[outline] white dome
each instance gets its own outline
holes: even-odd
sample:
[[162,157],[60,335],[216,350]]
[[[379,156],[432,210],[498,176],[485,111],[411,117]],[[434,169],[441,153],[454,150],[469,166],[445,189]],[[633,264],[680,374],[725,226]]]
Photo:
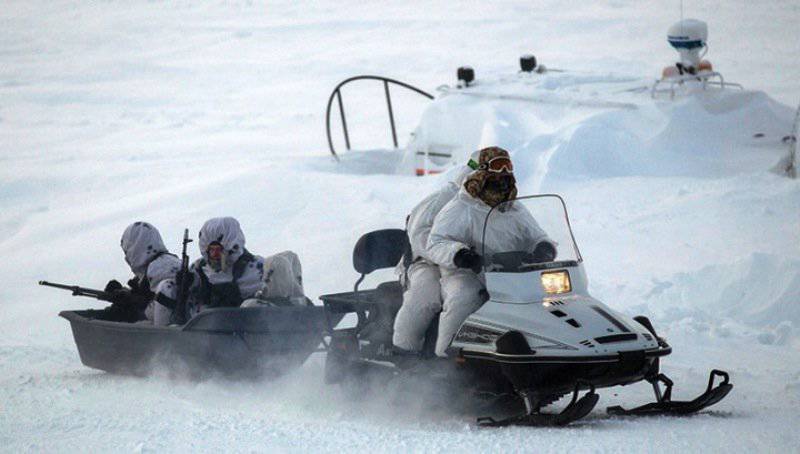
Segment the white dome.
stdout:
[[705,46],[708,35],[708,28],[705,22],[695,19],[684,19],[672,25],[669,29],[667,39],[672,46],[677,49],[681,48],[685,49],[700,48]]

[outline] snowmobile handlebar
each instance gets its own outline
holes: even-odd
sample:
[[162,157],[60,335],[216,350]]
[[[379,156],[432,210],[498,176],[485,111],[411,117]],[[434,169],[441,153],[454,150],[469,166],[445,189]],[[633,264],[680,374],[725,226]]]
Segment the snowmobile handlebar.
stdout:
[[69,285],[47,282],[49,281],[38,281],[39,285],[51,287],[71,291],[73,296],[81,296],[90,297],[104,301],[111,301],[109,293],[101,290],[81,287],[74,285]]

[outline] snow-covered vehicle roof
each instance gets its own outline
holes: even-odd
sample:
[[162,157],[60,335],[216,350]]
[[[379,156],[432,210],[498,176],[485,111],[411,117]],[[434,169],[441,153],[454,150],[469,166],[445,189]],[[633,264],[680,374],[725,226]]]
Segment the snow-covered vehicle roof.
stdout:
[[785,136],[791,129],[793,109],[776,101],[763,92],[698,86],[685,88],[681,95],[673,99],[651,97],[652,80],[618,75],[571,72],[553,72],[543,74],[523,73],[477,81],[466,87],[440,86],[438,97],[425,110],[397,168],[398,173],[438,173],[465,162],[471,152],[484,146],[499,145],[510,151],[516,163],[518,178],[529,182],[524,191],[536,192],[547,188],[548,180],[599,178],[623,176],[671,176],[718,177],[758,169],[768,170],[786,154]]

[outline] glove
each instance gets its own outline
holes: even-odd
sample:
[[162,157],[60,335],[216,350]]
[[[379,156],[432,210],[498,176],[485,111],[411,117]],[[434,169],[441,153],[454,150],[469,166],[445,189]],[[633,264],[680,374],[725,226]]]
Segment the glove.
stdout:
[[109,293],[111,293],[117,290],[119,290],[123,289],[123,287],[119,281],[115,280],[110,280],[106,285],[104,289],[104,292]]
[[127,282],[128,287],[135,293],[140,293],[141,288],[140,287],[140,283],[138,279],[134,277]]
[[132,301],[133,297],[131,290],[124,288],[120,288],[116,289],[112,289],[111,291],[105,290],[108,294],[108,299],[112,304],[116,305],[125,306],[129,305]]
[[547,242],[540,242],[536,247],[533,252],[533,263],[553,262],[556,257],[556,252],[555,248],[551,243]]
[[464,248],[458,251],[455,255],[453,261],[456,267],[470,269],[476,273],[480,272],[484,262],[482,257],[471,249]]
[[109,315],[109,319],[115,321],[132,323],[144,319],[144,311],[149,303],[149,298],[143,295],[139,295],[126,288],[121,288],[107,292],[107,300],[112,304],[104,309]]

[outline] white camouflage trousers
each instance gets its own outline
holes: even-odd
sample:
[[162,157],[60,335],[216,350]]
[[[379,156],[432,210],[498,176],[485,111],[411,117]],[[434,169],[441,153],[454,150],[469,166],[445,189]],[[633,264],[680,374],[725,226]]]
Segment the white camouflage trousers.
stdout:
[[471,314],[479,309],[486,300],[485,286],[480,276],[471,270],[465,269],[444,269],[440,280],[441,286],[441,294],[443,302],[439,323],[438,334],[435,351],[437,356],[447,357],[446,351],[462,324]]
[[[171,318],[172,312],[170,309],[156,302],[151,302],[146,313],[147,318],[152,321],[155,326],[168,326]],[[152,317],[149,315],[152,314]]]
[[447,357],[446,351],[462,323],[485,302],[484,285],[479,276],[470,270],[460,269],[444,269],[425,261],[417,261],[410,266],[408,272],[407,288],[403,296],[403,304],[395,320],[393,339],[393,345],[408,351],[420,351],[423,347],[425,333],[431,322],[441,310],[436,346],[436,355]]
[[403,303],[396,316],[394,325],[393,344],[402,349],[409,351],[420,351],[424,343],[425,332],[432,321],[442,309],[439,266],[420,260],[410,265],[407,274],[407,288],[403,294]]

